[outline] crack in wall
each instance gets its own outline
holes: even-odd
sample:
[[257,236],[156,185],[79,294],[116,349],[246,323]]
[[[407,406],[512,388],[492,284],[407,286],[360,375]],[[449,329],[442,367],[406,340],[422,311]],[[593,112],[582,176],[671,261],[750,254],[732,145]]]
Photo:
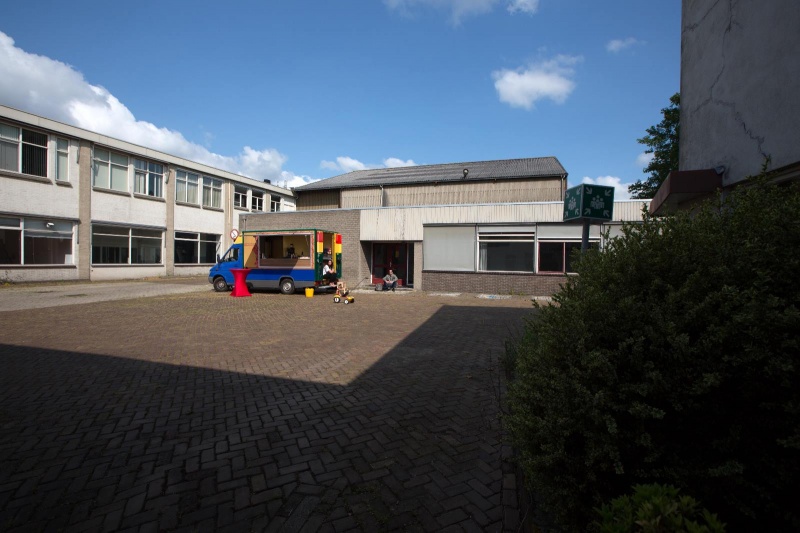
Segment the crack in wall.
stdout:
[[[762,149],[766,137],[757,135],[753,130],[749,128],[741,112],[737,110],[736,103],[715,98],[714,93],[726,70],[726,51],[728,47],[728,40],[734,27],[742,29],[743,25],[736,20],[735,15],[738,0],[727,0],[727,25],[722,37],[722,41],[720,49],[721,59],[721,67],[709,89],[708,97],[694,107],[693,112],[697,112],[709,105],[715,105],[730,110],[734,121],[739,125],[746,136],[756,142],[758,151],[765,159],[770,156]],[[693,31],[703,24],[711,13],[723,0],[717,0],[702,16],[698,22],[685,27],[684,31]]]

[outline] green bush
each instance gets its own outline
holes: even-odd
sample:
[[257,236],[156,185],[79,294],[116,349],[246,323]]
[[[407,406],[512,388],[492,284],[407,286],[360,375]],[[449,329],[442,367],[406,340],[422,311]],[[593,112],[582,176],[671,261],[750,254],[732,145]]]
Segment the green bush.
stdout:
[[594,527],[601,533],[628,533],[632,532],[653,533],[670,533],[677,532],[700,533],[723,533],[725,529],[724,524],[718,520],[716,516],[700,506],[699,502],[689,496],[680,496],[677,488],[667,485],[649,484],[634,486],[634,493],[630,496],[626,495],[616,498],[596,511],[600,516]]
[[509,385],[509,414],[506,420],[532,490],[542,503],[543,511],[568,530],[583,530],[591,520],[591,510],[637,483],[671,483],[694,495],[725,517],[732,529],[786,530],[800,528],[800,514],[792,496],[800,470],[800,383],[798,379],[800,276],[800,188],[769,185],[762,178],[690,213],[664,218],[645,216],[642,224],[630,225],[602,251],[591,251],[576,264],[579,276],[571,277],[554,299],[554,305],[541,308],[514,349],[515,380]]

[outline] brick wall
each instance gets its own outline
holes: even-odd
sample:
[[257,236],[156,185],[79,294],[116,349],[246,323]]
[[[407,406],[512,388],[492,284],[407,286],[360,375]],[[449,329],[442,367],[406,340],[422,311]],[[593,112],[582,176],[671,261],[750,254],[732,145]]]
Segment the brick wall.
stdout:
[[422,290],[429,291],[460,292],[495,294],[521,294],[535,296],[550,296],[559,290],[562,284],[566,282],[567,277],[563,275],[525,274],[481,272],[456,272],[423,270],[422,277]]

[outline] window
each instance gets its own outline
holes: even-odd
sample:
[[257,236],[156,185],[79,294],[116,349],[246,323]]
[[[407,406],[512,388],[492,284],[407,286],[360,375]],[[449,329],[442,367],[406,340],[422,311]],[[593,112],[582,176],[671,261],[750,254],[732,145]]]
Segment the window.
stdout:
[[0,218],[0,264],[19,265],[58,265],[73,264],[73,223],[66,221],[33,219],[5,218]]
[[252,201],[252,211],[263,211],[264,200],[262,195],[259,195],[253,194],[251,201]]
[[162,230],[155,230],[112,226],[92,225],[92,264],[161,264],[162,242]]
[[271,196],[270,209],[271,212],[276,212],[280,211],[281,198],[278,196]]
[[164,166],[158,163],[149,162],[135,158],[134,163],[135,170],[134,191],[135,193],[159,198],[163,197],[162,191],[163,183]]
[[[549,242],[539,241],[539,259],[538,272],[548,272],[571,273],[576,271],[572,268],[573,253],[579,253],[581,248],[581,242]],[[598,245],[598,241],[591,241],[589,244],[590,248]]]
[[499,228],[497,231],[483,232],[478,233],[479,255],[479,270],[484,271],[525,272],[532,273],[534,269],[534,232],[503,232]]
[[215,208],[221,208],[222,182],[220,180],[205,176],[203,176],[203,206]]
[[218,248],[221,235],[189,232],[175,232],[175,252],[174,260],[176,264],[212,264],[216,262],[216,255]]
[[69,171],[68,167],[69,157],[69,143],[68,139],[58,138],[56,140],[56,180],[63,181],[69,181]]
[[194,204],[198,204],[198,198],[199,176],[196,174],[180,170],[177,171],[176,192],[176,202]]
[[127,177],[128,171],[128,160],[127,156],[99,148],[95,148],[94,153],[93,186],[96,187],[121,191],[128,191]]
[[247,207],[247,190],[239,187],[235,187],[234,194],[234,207],[245,208]]
[[47,177],[47,148],[48,136],[45,134],[0,123],[0,169],[43,177]]

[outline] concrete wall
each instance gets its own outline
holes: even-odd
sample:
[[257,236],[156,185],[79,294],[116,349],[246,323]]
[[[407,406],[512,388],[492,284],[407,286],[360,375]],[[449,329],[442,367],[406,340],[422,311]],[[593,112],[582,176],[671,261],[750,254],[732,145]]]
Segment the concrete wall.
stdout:
[[750,175],[758,174],[766,157],[771,157],[771,170],[800,161],[800,145],[797,141],[800,118],[800,57],[800,3],[796,0],[772,0],[765,2],[748,2],[684,0],[682,15],[680,171],[726,166],[722,185],[730,185]]

